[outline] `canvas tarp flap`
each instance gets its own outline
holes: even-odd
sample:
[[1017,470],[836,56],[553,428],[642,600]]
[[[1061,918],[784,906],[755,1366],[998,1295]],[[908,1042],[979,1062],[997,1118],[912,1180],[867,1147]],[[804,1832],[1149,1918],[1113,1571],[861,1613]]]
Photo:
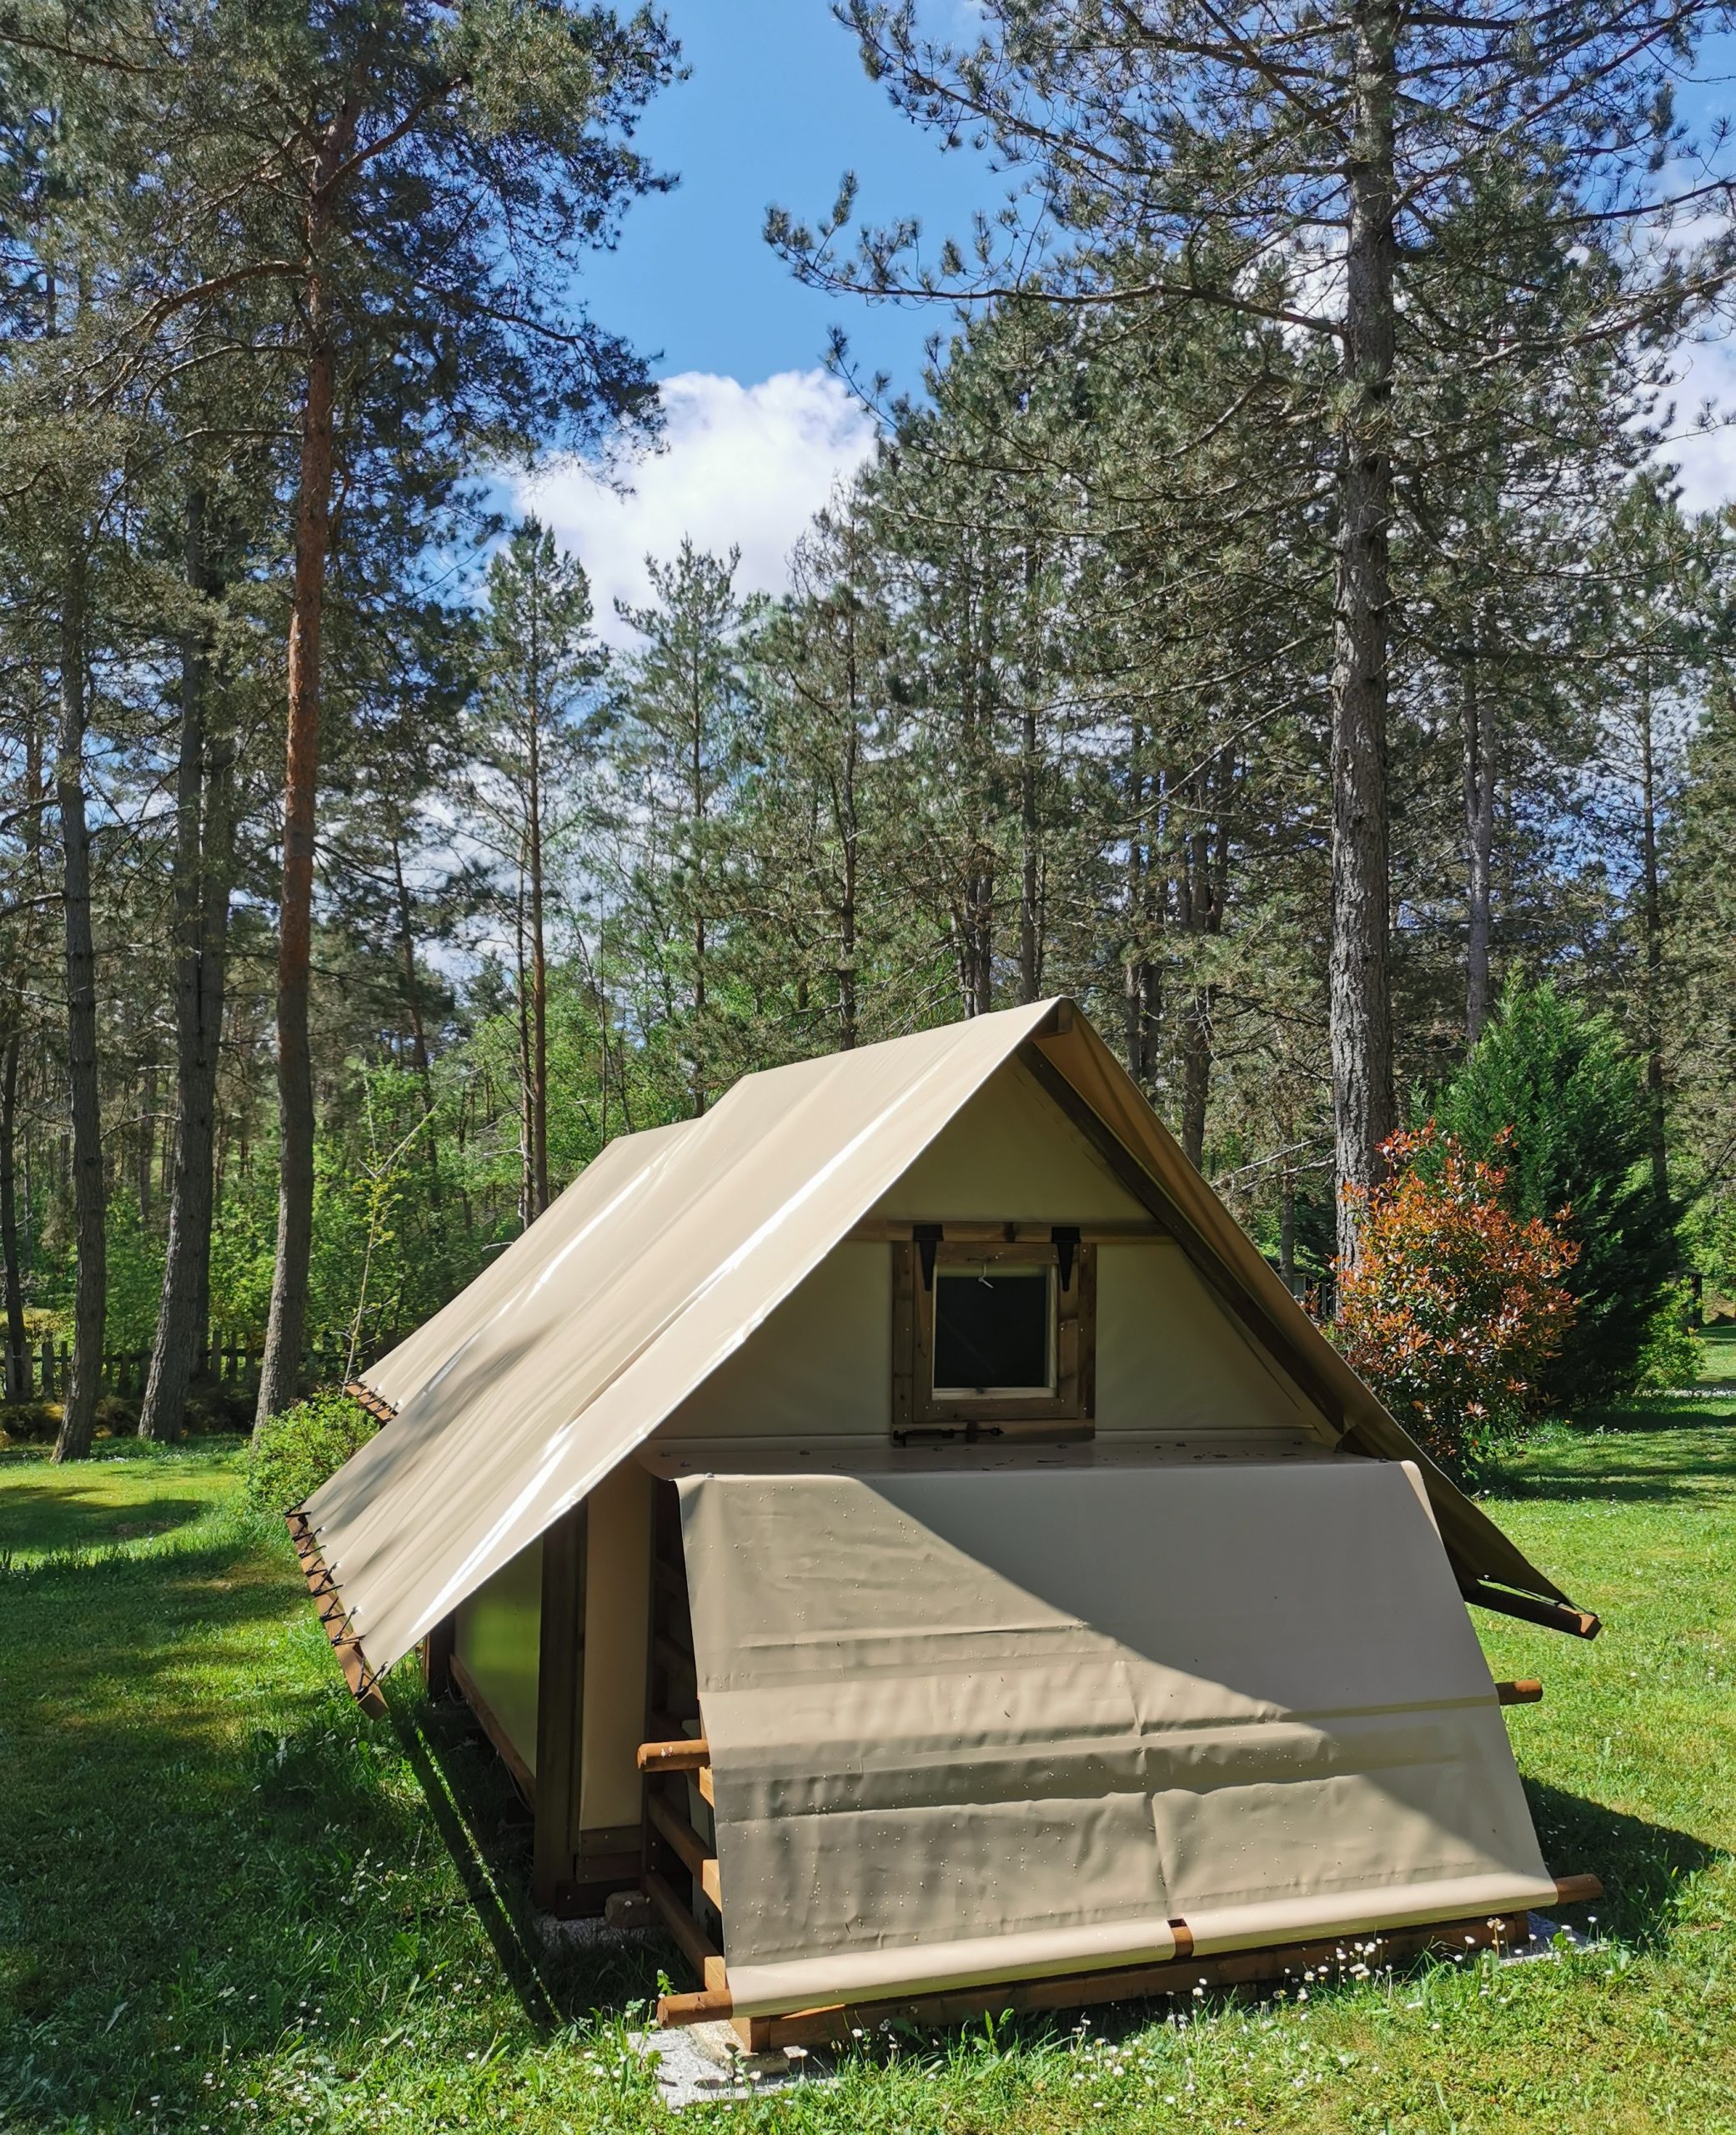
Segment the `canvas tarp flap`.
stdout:
[[1164,1958],[1182,1919],[1199,1954],[1526,1908],[1553,1898],[1491,1681],[1412,1468],[1350,1457],[1299,1464],[881,1474],[699,1475],[679,1485],[704,1727],[710,1748],[730,1995],[743,2015]]
[[499,1252],[478,1277],[365,1373],[366,1385],[396,1408],[402,1408],[491,1318],[532,1284],[545,1267],[559,1257],[600,1212],[614,1206],[625,1187],[665,1160],[696,1123],[685,1122],[618,1137],[608,1143],[532,1225]]
[[625,1153],[551,1242],[527,1233],[518,1270],[490,1309],[454,1313],[453,1348],[399,1404],[399,1415],[309,1498],[304,1510],[371,1669],[381,1673],[470,1591],[590,1490],[724,1359],[875,1203],[989,1076],[1054,1013],[1046,1002],[745,1078],[710,1114],[656,1143],[644,1163]]

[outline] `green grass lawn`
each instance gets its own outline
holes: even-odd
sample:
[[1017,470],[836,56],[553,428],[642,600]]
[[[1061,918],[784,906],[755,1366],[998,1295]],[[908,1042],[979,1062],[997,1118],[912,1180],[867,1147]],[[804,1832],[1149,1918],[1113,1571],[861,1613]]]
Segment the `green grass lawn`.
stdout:
[[[542,1951],[523,1901],[529,1832],[501,1773],[453,1706],[427,1707],[409,1671],[392,1685],[390,1721],[367,1723],[349,1704],[281,1531],[242,1509],[238,1454],[207,1447],[53,1469],[35,1451],[0,1455],[0,2129],[364,2130],[636,2128],[665,2117],[651,2082],[623,2044],[655,1986],[656,1952],[604,1959]],[[1543,1675],[1547,1701],[1508,1716],[1553,1866],[1600,1872],[1608,1886],[1596,1951],[1518,1967],[1438,1966],[1356,1985],[1312,1984],[1306,2002],[1207,2003],[1176,2022],[1157,2005],[1066,2024],[896,2040],[847,2063],[838,2085],[695,2109],[682,2119],[862,2135],[1142,2127],[1194,2130],[1736,2129],[1736,1400],[1698,1399],[1593,1434],[1548,1433],[1515,1461],[1496,1515],[1608,1628],[1593,1646],[1479,1616],[1497,1673]],[[1736,1352],[1708,1375],[1736,1379]]]

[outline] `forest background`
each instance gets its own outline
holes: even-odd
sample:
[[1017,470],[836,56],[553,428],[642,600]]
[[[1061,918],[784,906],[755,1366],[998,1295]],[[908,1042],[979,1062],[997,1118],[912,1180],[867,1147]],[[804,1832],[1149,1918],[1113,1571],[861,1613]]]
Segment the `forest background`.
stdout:
[[[1394,1129],[1439,1113],[1479,1155],[1517,1128],[1519,1211],[1628,1240],[1623,1329],[1597,1394],[1664,1367],[1689,1282],[1736,1294],[1736,704],[1732,696],[1733,515],[1683,510],[1670,468],[1683,351],[1720,328],[1731,276],[1729,188],[1703,40],[1723,27],[1714,8],[1267,10],[1252,44],[1195,5],[986,6],[980,46],[949,52],[906,10],[845,9],[872,72],[915,122],[981,142],[1019,183],[962,245],[921,254],[911,226],[768,218],[790,270],[826,290],[928,302],[938,331],[919,393],[834,364],[879,423],[879,445],[804,535],[782,595],[745,591],[736,556],[685,544],[650,564],[648,596],[599,619],[582,556],[502,507],[508,475],[574,453],[628,483],[660,419],[644,360],[584,304],[586,254],[631,239],[630,203],[666,183],[634,140],[681,58],[658,18],[514,0],[359,8],[118,3],[0,8],[0,1195],[8,1385],[19,1392],[44,1333],[70,1342],[61,1450],[88,1447],[108,1349],[149,1350],[143,1429],[178,1434],[213,1330],[263,1345],[260,1413],[284,1405],[314,1354],[377,1355],[482,1268],[615,1134],[704,1111],[744,1071],[1062,992],[1086,1005],[1206,1176],[1317,1307]],[[1569,1088],[1583,1141],[1528,1173],[1523,1128],[1563,1113]]]

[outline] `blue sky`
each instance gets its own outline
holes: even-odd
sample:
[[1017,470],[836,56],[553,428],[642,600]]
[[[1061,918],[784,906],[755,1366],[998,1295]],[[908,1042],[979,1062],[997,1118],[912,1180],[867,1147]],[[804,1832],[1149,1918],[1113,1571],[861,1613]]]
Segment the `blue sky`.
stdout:
[[1000,184],[985,159],[967,150],[949,154],[899,113],[863,71],[854,38],[834,20],[825,0],[672,0],[666,10],[691,73],[649,113],[640,143],[658,166],[681,176],[675,193],[640,202],[630,213],[622,249],[587,270],[585,285],[600,317],[660,357],[660,372],[709,371],[748,381],[820,363],[833,322],[849,331],[854,354],[914,384],[926,336],[941,323],[936,309],[831,297],[802,288],[760,239],[765,208],[775,202],[810,222],[830,208],[841,173],[855,168],[863,184],[858,210],[876,221],[917,211],[928,239],[968,230],[971,214]]
[[[685,534],[718,554],[740,546],[740,588],[775,591],[786,582],[785,556],[812,514],[873,446],[874,421],[823,365],[830,326],[841,325],[860,371],[887,370],[901,388],[919,386],[925,339],[950,322],[943,306],[877,304],[805,289],[761,239],[765,208],[774,202],[811,223],[828,211],[845,168],[860,179],[858,215],[871,222],[916,214],[927,251],[948,234],[967,234],[973,210],[1000,203],[1006,183],[980,153],[944,151],[865,76],[853,38],[833,19],[827,0],[665,0],[690,75],[655,103],[640,137],[648,155],[680,179],[673,193],[639,202],[629,212],[620,250],[587,263],[582,291],[600,321],[631,338],[665,383],[665,441],[661,453],[628,470],[632,493],[623,498],[577,466],[554,466],[517,488],[585,563],[605,631],[615,637],[614,601],[645,598],[645,555],[671,555]],[[1689,505],[1703,508],[1736,493],[1736,431],[1678,441]],[[1685,416],[1708,394],[1736,400],[1736,359],[1728,342],[1687,354],[1678,403]],[[1726,106],[1729,48],[1721,40],[1702,56],[1702,83],[1684,101],[1698,119]],[[931,22],[955,7],[966,34],[972,0],[929,0]]]
[[926,245],[969,230],[972,210],[1002,198],[1002,183],[980,154],[946,152],[901,115],[863,72],[855,41],[833,18],[825,0],[670,0],[666,9],[690,74],[655,102],[639,137],[648,156],[680,178],[674,193],[640,201],[629,212],[619,250],[586,263],[581,291],[599,321],[630,336],[665,382],[665,442],[663,453],[630,470],[633,495],[622,500],[575,467],[554,468],[518,490],[583,560],[608,634],[615,600],[645,598],[645,555],[670,555],[685,534],[719,554],[740,545],[741,587],[773,591],[786,582],[785,559],[808,520],[873,445],[874,422],[824,365],[831,326],[845,329],[853,364],[917,388],[927,336],[949,324],[944,307],[871,303],[805,289],[762,241],[765,208],[775,203],[810,224],[828,212],[846,168],[859,176],[858,214],[875,221],[917,214]]

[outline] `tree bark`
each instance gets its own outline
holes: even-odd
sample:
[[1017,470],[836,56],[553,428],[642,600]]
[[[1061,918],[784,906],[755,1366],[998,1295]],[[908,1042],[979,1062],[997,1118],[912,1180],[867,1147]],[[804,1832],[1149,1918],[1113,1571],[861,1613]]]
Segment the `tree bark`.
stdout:
[[[174,1159],[163,1292],[138,1433],[143,1440],[173,1440],[183,1429],[188,1393],[207,1344],[209,1251],[215,1190],[216,1098],[226,991],[227,932],[233,872],[233,741],[211,731],[211,628],[203,619],[183,639],[173,893],[178,944],[175,982],[177,1057]],[[188,585],[208,599],[223,590],[206,553],[203,497],[194,491],[187,507],[186,570]]]
[[530,725],[528,836],[531,967],[530,1001],[531,1016],[530,1154],[534,1217],[545,1211],[550,1198],[548,1135],[548,987],[544,921],[544,892],[540,774],[539,706],[533,694]]
[[1340,1263],[1353,1267],[1360,1248],[1355,1208],[1347,1190],[1372,1187],[1383,1170],[1382,1146],[1395,1128],[1389,967],[1389,872],[1386,749],[1392,469],[1390,427],[1395,334],[1394,126],[1397,97],[1397,12],[1391,0],[1356,0],[1352,8],[1352,128],[1348,156],[1349,208],[1342,368],[1347,391],[1337,470],[1332,721],[1332,926],[1329,972],[1329,1010],[1338,1198],[1337,1241]]
[[8,1032],[0,1055],[0,1258],[3,1258],[5,1341],[3,1384],[7,1399],[25,1399],[28,1372],[28,1340],[23,1314],[22,1266],[16,1208],[17,1096],[21,1039],[16,1027]]
[[1020,920],[1021,1001],[1028,1004],[1040,999],[1042,977],[1037,692],[1041,669],[1037,653],[1034,615],[1037,562],[1034,548],[1026,551],[1026,625],[1031,639],[1024,676],[1020,780],[1021,864]]
[[312,1230],[315,1121],[309,1023],[312,907],[320,721],[320,650],[333,475],[336,353],[325,278],[317,269],[309,279],[309,346],[301,448],[293,600],[288,652],[288,713],[277,993],[279,1180],[276,1258],[254,1426],[293,1404],[296,1397],[308,1301]]
[[76,1275],[71,1367],[53,1457],[57,1463],[88,1454],[99,1389],[106,1309],[105,1194],[98,1078],[94,950],[91,908],[90,846],[83,777],[88,691],[85,637],[88,561],[80,534],[69,553],[61,623],[59,718],[55,777],[63,851],[63,897]]
[[835,819],[840,841],[842,875],[839,912],[839,957],[837,974],[840,1049],[855,1049],[860,1039],[857,962],[860,838],[857,795],[857,774],[860,739],[855,614],[853,607],[847,621],[846,670],[848,726],[835,801]]
[[1162,1007],[1162,964],[1152,951],[1164,926],[1166,886],[1152,865],[1152,826],[1146,816],[1158,796],[1144,766],[1145,731],[1136,722],[1130,738],[1127,802],[1126,904],[1130,942],[1124,961],[1124,1047],[1129,1074],[1149,1096],[1155,1075],[1156,1038]]
[[1468,1042],[1474,1047],[1486,1024],[1491,1007],[1492,862],[1495,810],[1495,724],[1480,694],[1478,666],[1474,654],[1467,659],[1463,676],[1463,782],[1468,859],[1468,931],[1466,1022]]
[[1672,1208],[1667,1138],[1663,1002],[1663,925],[1658,851],[1655,742],[1650,671],[1648,660],[1640,696],[1640,734],[1642,784],[1642,912],[1644,947],[1645,993],[1644,997],[1648,1143],[1653,1195],[1661,1213],[1667,1218]]

